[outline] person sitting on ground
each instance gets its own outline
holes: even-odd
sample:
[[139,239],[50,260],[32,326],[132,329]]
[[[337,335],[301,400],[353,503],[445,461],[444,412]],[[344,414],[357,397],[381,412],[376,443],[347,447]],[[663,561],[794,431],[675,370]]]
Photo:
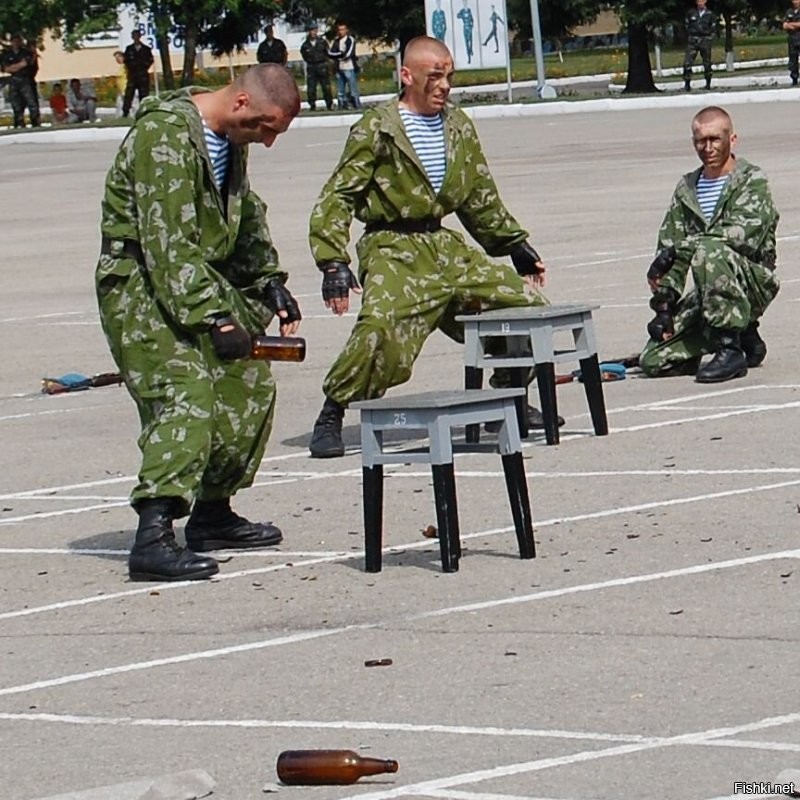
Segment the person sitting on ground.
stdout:
[[62,83],[54,83],[51,95],[49,99],[49,104],[51,111],[52,119],[55,124],[61,124],[66,123],[68,119],[67,106],[67,99],[63,92]]
[[[345,409],[351,401],[381,397],[388,388],[408,381],[423,344],[436,328],[458,341],[463,341],[463,328],[454,317],[468,308],[493,309],[547,304],[540,290],[544,285],[545,265],[528,241],[528,234],[507,211],[487,166],[475,128],[465,113],[448,102],[453,74],[453,59],[448,47],[434,37],[420,36],[407,43],[401,74],[404,89],[400,97],[368,110],[352,128],[338,165],[324,187],[310,219],[310,247],[321,276],[324,305],[340,316],[349,310],[349,291],[362,292],[349,264],[348,239],[353,215],[367,225],[357,247],[364,298],[348,342],[323,381],[324,404],[315,424],[310,445],[312,458],[343,457],[342,423]],[[466,229],[490,257],[510,256],[514,266],[494,260],[465,242],[462,235],[441,225],[442,217],[455,212]]]
[[[776,274],[776,231],[779,215],[772,198],[765,173],[760,168],[733,154],[737,138],[730,115],[723,109],[712,105],[695,114],[691,125],[693,145],[703,165],[680,179],[658,235],[658,255],[647,275],[652,295],[650,306],[657,314],[647,327],[651,337],[640,356],[640,367],[650,377],[680,374],[696,374],[697,383],[716,383],[746,375],[749,368],[760,366],[767,353],[766,344],[758,333],[759,319],[780,289]],[[695,287],[681,297],[690,270]],[[700,367],[702,355],[714,352],[714,358]]]
[[81,122],[89,122],[94,121],[96,109],[96,98],[94,94],[93,86],[83,86],[79,78],[72,78],[69,83],[69,87],[66,95],[68,111],[69,112],[68,121],[72,123]]

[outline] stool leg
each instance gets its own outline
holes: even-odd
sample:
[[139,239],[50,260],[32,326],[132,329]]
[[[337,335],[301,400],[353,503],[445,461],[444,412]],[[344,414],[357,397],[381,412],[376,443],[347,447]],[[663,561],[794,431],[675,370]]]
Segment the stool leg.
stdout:
[[608,435],[608,425],[602,385],[602,379],[599,367],[598,356],[595,354],[579,361],[586,396],[595,432],[597,436]]
[[443,572],[454,572],[459,570],[459,559],[461,554],[457,504],[455,488],[454,465],[450,464],[432,464],[433,485]]
[[524,470],[522,453],[517,452],[502,456],[503,465],[510,504],[517,537],[520,555],[522,559],[535,558],[535,547],[532,526],[532,518],[527,485]]
[[[483,384],[483,370],[480,368],[465,366],[465,389],[481,389]],[[465,441],[469,444],[475,444],[479,443],[480,435],[480,426],[476,424],[466,426],[465,431]]]
[[382,567],[382,516],[383,494],[383,470],[382,465],[376,465],[372,467],[363,467],[362,471],[363,491],[363,500],[365,535],[365,572],[380,572]]
[[552,445],[559,443],[559,433],[554,362],[543,362],[536,365],[536,375],[547,444]]
[[[524,439],[528,438],[527,390],[525,394],[515,399],[520,437]],[[527,384],[528,368],[512,368],[509,370],[510,384],[512,388],[526,388]]]

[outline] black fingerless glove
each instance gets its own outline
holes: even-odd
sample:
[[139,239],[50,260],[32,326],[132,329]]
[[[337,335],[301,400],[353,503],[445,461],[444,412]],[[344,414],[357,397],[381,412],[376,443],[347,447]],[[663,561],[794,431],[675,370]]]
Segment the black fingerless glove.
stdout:
[[647,271],[647,277],[648,281],[657,281],[662,277],[670,270],[674,263],[676,258],[676,250],[674,246],[669,246],[659,251]]
[[286,317],[280,317],[281,324],[285,324],[300,321],[302,317],[298,303],[281,280],[277,278],[273,278],[265,285],[263,295],[264,303],[276,314],[281,311],[286,311]]
[[537,275],[541,273],[541,269],[535,265],[542,260],[536,250],[526,241],[515,245],[509,254],[516,271],[520,276],[533,275]]
[[664,341],[664,334],[674,334],[674,320],[672,312],[666,309],[657,312],[655,316],[647,325],[647,330],[649,335],[654,341],[659,342]]
[[322,297],[325,302],[335,299],[343,299],[348,297],[350,289],[358,288],[358,282],[354,274],[346,263],[338,261],[319,262],[318,267],[323,274],[322,289]]
[[231,316],[216,318],[211,331],[212,343],[217,356],[222,360],[230,361],[247,357],[251,353],[252,343],[250,334]]

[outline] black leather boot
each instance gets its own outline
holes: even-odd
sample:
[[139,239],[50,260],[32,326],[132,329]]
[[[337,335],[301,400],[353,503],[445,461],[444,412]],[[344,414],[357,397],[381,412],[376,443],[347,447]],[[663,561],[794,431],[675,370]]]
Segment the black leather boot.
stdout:
[[283,538],[281,530],[270,523],[253,523],[233,512],[230,506],[230,498],[213,501],[197,501],[185,526],[185,533],[187,544],[191,549],[200,552],[212,550],[268,547],[279,544]]
[[176,542],[172,525],[174,514],[174,500],[160,498],[140,501],[137,506],[139,521],[134,544],[129,556],[129,576],[132,581],[167,581],[196,580],[208,578],[217,573],[219,568],[214,558],[197,556],[194,552],[182,547]]
[[766,344],[758,332],[759,322],[754,320],[742,333],[740,339],[740,343],[746,357],[747,362],[747,366],[751,368],[760,366],[767,354],[767,348]]
[[321,411],[314,425],[309,447],[312,458],[324,458],[343,457],[345,448],[342,437],[342,428],[344,413],[344,409],[341,405],[330,399],[326,399]]
[[[528,404],[526,408],[527,414],[528,429],[541,430],[545,428],[544,419],[542,413],[539,409]],[[498,433],[503,424],[500,421],[485,422],[484,429],[489,433]],[[557,420],[558,427],[562,427],[565,423],[565,419],[559,414]]]
[[698,369],[695,380],[700,383],[713,383],[722,382],[732,379],[745,376],[748,370],[747,360],[745,354],[740,345],[740,337],[737,331],[720,331],[716,331],[718,344],[716,353],[710,361]]

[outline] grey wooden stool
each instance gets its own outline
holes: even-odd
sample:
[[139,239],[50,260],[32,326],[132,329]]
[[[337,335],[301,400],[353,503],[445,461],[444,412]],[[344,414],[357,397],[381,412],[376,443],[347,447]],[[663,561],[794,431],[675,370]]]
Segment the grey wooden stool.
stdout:
[[[455,445],[452,440],[453,427],[501,420],[496,450],[501,455],[509,499],[521,558],[533,558],[535,554],[530,505],[516,418],[515,398],[525,393],[523,389],[435,391],[419,394],[370,400],[351,403],[349,407],[361,410],[361,439],[363,474],[363,499],[365,534],[365,568],[367,572],[380,572],[382,562],[383,464],[424,463],[431,464],[443,572],[457,572],[461,553],[453,458],[454,452],[474,452],[484,449],[479,446]],[[428,448],[388,453],[384,448],[383,433],[388,430],[427,430]]]
[[[547,445],[559,444],[559,435],[555,376],[555,363],[578,360],[591,417],[596,435],[608,435],[608,425],[603,393],[592,314],[597,305],[570,304],[501,309],[457,316],[456,320],[464,324],[465,350],[465,389],[477,389],[482,387],[484,367],[511,367],[512,386],[524,386],[528,369],[535,367]],[[501,356],[493,356],[485,350],[489,339],[503,338],[507,344],[507,353]],[[527,437],[526,397],[516,401],[521,437]],[[572,333],[573,348],[556,350],[555,335],[564,332]],[[479,439],[479,426],[470,426],[466,433],[467,442],[476,443]]]

